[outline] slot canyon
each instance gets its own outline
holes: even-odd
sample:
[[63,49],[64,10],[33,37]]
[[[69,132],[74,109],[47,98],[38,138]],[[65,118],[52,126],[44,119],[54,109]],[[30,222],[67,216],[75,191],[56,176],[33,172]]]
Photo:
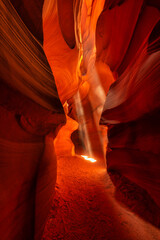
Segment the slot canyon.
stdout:
[[1,76],[0,87],[0,240],[160,240],[160,0],[0,0],[0,43],[0,72]]

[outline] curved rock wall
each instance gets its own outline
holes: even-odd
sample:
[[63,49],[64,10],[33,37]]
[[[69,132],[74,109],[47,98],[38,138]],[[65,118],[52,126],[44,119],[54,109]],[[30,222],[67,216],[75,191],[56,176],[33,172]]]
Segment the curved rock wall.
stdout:
[[13,6],[9,0],[0,1],[0,6],[2,15],[1,24],[1,45],[0,66],[1,79],[0,84],[1,88],[0,101],[0,204],[1,211],[0,224],[0,235],[3,240],[20,239],[41,239],[46,219],[49,211],[56,180],[56,156],[54,152],[54,148],[53,141],[58,132],[59,127],[65,124],[65,116],[63,108],[58,95],[53,75],[42,47],[43,37],[42,24],[42,13],[43,1],[34,2],[32,1],[13,1]]

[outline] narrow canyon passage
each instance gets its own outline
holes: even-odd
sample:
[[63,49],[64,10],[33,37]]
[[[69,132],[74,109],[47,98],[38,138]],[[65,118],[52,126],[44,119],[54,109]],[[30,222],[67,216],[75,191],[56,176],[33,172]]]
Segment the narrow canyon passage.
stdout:
[[[0,240],[123,240],[160,240],[160,107],[160,0],[154,0],[6,0],[0,0],[1,19],[0,30],[0,131]],[[93,162],[83,156],[95,158]]]
[[[67,130],[63,128],[55,147],[62,149],[62,144],[66,149],[66,153],[58,151],[57,168],[57,183],[52,207],[45,229],[43,237],[44,240],[56,240],[60,239],[73,240],[83,239],[84,240],[116,240],[120,239],[127,240],[156,240],[160,239],[160,231],[151,224],[146,222],[116,201],[114,197],[114,187],[106,171],[105,165],[99,164],[98,161],[93,163],[77,155],[73,156],[69,155],[66,146],[71,150],[71,143],[69,143],[67,138],[64,137]],[[57,145],[61,143],[61,147]]]

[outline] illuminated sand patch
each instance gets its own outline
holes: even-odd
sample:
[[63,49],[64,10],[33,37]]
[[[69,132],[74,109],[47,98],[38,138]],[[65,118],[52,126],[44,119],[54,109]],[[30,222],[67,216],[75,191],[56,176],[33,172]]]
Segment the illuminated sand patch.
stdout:
[[87,160],[91,162],[95,162],[97,161],[93,158],[87,157],[89,156],[81,155],[81,157],[82,157],[86,160]]

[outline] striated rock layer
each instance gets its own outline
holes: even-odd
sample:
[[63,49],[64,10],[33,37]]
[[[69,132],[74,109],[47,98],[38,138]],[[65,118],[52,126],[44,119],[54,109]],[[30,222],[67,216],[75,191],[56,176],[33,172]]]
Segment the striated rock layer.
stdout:
[[50,208],[50,202],[53,195],[56,178],[56,156],[54,150],[53,140],[57,134],[59,126],[65,124],[65,115],[57,91],[52,72],[46,58],[42,45],[43,38],[42,31],[42,11],[43,1],[39,2],[27,1],[13,1],[14,7],[9,0],[1,0],[0,7],[2,16],[0,28],[1,34],[0,43],[1,41],[0,70],[1,75],[0,86],[1,90],[0,99],[0,195],[0,238],[4,240],[18,239],[21,240],[41,239],[45,222]]
[[[119,30],[124,32],[121,36],[116,47],[117,54],[109,55],[108,51],[114,52],[114,42],[107,40],[108,37],[115,36],[118,32],[113,30],[112,34],[106,35],[106,40],[105,44],[109,41],[108,45],[106,51],[108,55],[102,54],[103,50],[99,49],[99,53],[98,58],[101,58],[110,65],[112,70],[116,72],[117,80],[110,87],[103,110],[100,123],[108,126],[108,148],[106,156],[108,172],[110,176],[117,188],[116,198],[128,205],[134,211],[146,220],[159,227],[160,225],[159,220],[160,194],[159,176],[160,166],[159,160],[160,158],[160,129],[159,125],[160,111],[160,69],[159,26],[160,14],[156,1],[151,3],[150,1],[146,2],[140,1],[137,3],[134,1],[127,1],[118,7],[113,8],[114,14],[107,15],[107,11],[102,14],[102,18],[98,21],[107,21],[107,19],[112,17],[116,23],[123,12],[122,23],[124,20],[126,24],[120,26]],[[134,12],[135,10],[134,18],[130,19],[129,11]],[[143,209],[146,204],[150,213]],[[133,207],[135,201],[138,203],[137,207]],[[127,11],[123,13],[124,8],[127,7]],[[130,26],[130,31],[127,30]]]

